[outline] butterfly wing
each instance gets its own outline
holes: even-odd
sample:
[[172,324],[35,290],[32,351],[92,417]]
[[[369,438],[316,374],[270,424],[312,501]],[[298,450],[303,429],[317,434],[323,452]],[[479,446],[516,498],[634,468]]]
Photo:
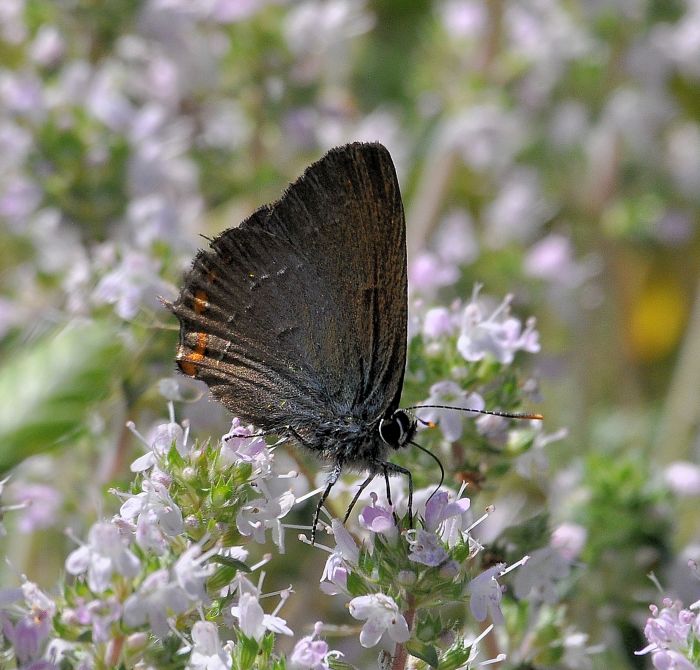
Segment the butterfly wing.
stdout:
[[404,213],[396,174],[390,155],[382,145],[355,143],[331,150],[292,184],[278,202],[261,208],[238,227],[227,230],[197,255],[173,309],[180,321],[180,345],[177,358],[181,371],[206,382],[216,398],[235,414],[265,430],[312,423],[347,415],[371,420],[398,406],[406,359],[407,291]]

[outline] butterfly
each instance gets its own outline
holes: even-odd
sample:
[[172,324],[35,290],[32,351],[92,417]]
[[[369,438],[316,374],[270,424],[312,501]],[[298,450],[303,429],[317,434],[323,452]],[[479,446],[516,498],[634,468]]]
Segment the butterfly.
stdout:
[[[198,251],[175,302],[168,305],[180,322],[180,340],[175,361],[183,374],[206,382],[213,396],[240,419],[257,427],[264,434],[275,434],[309,451],[331,467],[315,513],[310,537],[313,544],[321,508],[343,471],[368,472],[346,512],[345,521],[363,491],[378,474],[384,477],[391,506],[390,475],[404,475],[408,481],[408,521],[412,522],[413,481],[409,470],[388,460],[393,452],[411,443],[437,459],[413,441],[418,421],[412,413],[399,407],[406,363],[407,335],[407,277],[405,216],[395,168],[388,150],[379,143],[353,143],[333,149],[307,169],[276,202],[262,206],[238,226],[230,228],[211,241],[209,249]],[[484,411],[479,413],[537,417]]]

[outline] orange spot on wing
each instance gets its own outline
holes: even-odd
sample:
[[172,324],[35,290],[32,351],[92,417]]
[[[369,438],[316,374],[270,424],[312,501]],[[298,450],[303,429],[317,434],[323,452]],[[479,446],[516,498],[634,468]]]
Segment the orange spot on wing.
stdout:
[[196,314],[202,314],[206,309],[208,305],[208,296],[206,292],[200,289],[196,291],[194,299],[193,309]]
[[201,332],[196,333],[197,341],[194,349],[186,354],[184,347],[181,347],[176,357],[176,361],[181,371],[187,376],[195,377],[198,369],[198,363],[204,359],[208,340],[208,334]]

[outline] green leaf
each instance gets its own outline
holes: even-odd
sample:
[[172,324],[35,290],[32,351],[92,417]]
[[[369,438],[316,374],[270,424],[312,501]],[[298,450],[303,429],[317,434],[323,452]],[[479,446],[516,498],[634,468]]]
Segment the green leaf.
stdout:
[[352,572],[348,574],[347,579],[346,586],[350,594],[355,597],[365,595],[369,592],[363,580],[355,573]]
[[239,667],[243,670],[248,670],[253,667],[259,650],[259,646],[256,640],[240,634],[238,642],[239,660]]
[[329,667],[333,670],[357,670],[356,666],[349,663],[338,658],[332,658],[334,659],[329,659],[328,663]]
[[238,571],[233,566],[223,566],[215,571],[215,572],[207,581],[207,588],[212,592],[214,592],[229,585],[233,580]]
[[113,330],[104,324],[93,323],[70,327],[29,345],[12,356],[5,356],[5,363],[0,369],[0,472],[5,471],[29,456],[57,448],[74,440],[86,431],[86,415],[95,403],[103,399],[109,394],[114,378],[113,371],[118,370],[123,358],[123,349]]
[[213,555],[210,560],[212,562],[221,564],[230,567],[234,568],[239,571],[250,573],[251,569],[247,564],[237,559],[225,556],[219,555]]
[[437,651],[433,645],[426,644],[415,640],[411,640],[405,644],[407,650],[411,655],[420,659],[427,663],[431,668],[437,668],[439,661]]

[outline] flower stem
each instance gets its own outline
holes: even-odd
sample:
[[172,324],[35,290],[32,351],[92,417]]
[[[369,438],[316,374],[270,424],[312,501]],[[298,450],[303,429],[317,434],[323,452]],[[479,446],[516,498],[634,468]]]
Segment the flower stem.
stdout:
[[[394,654],[391,666],[391,670],[405,670],[408,653],[406,649],[404,643],[397,643]],[[413,622],[415,615],[415,598],[409,594],[407,599],[408,605],[406,612],[403,614],[408,626],[409,632],[412,628]]]

